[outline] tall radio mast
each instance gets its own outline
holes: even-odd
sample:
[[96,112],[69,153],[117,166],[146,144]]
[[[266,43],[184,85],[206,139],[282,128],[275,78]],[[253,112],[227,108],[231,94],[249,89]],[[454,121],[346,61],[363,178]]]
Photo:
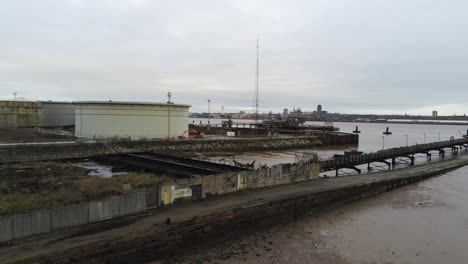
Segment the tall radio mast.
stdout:
[[259,95],[259,54],[259,40],[257,35],[257,41],[256,66],[256,70],[255,89],[254,95],[255,107],[255,121],[258,122],[258,117]]

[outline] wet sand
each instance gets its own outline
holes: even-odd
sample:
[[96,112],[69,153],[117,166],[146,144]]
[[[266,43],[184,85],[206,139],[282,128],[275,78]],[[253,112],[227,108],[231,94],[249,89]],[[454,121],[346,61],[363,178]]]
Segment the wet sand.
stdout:
[[[468,263],[468,191],[468,166],[437,177],[356,202],[313,215],[304,216],[293,222],[250,234],[241,238],[224,242],[210,248],[199,248],[196,252],[182,257],[165,260],[161,263],[275,263],[281,264],[304,263],[322,263],[345,264],[352,263],[375,264],[413,264]],[[407,138],[409,145],[419,143],[446,140],[466,130],[465,127],[453,126],[372,124],[336,123],[343,132],[351,132],[358,124],[361,131],[359,149],[365,151],[376,151],[380,149],[405,145]],[[269,164],[294,162],[297,154],[301,154],[304,150],[281,151],[257,153],[253,152],[236,156],[236,160],[247,162],[255,160],[259,163]],[[317,148],[305,151],[316,151],[320,157],[328,157],[353,148],[348,146],[331,149]],[[394,135],[382,138],[382,133],[388,125]],[[425,155],[417,155],[416,164],[427,162]],[[408,166],[402,158],[398,167]],[[434,152],[433,161],[440,158]],[[375,167],[374,171],[388,169]]]
[[159,263],[278,263],[334,263],[338,264],[357,263],[369,264],[374,263],[424,263],[429,264],[452,263],[465,263],[468,258],[468,246],[466,242],[468,238],[468,166],[434,178],[359,201],[354,203],[331,209],[316,215],[303,216],[296,221],[221,243],[209,248],[201,248],[183,257],[169,259]]

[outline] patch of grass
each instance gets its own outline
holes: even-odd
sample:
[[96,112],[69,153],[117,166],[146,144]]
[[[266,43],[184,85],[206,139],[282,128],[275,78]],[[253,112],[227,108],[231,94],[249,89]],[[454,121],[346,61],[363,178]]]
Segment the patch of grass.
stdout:
[[2,195],[0,198],[0,215],[15,213],[26,212],[34,209],[43,208],[51,206],[57,206],[69,204],[78,203],[86,200],[86,196],[80,193],[76,190],[62,188],[58,190],[44,190],[39,192],[29,193],[11,193],[7,195]]
[[125,191],[124,185],[129,185],[132,189],[147,186],[153,185],[158,183],[158,178],[151,174],[147,174],[127,173],[129,174],[118,175],[113,177],[107,178],[89,178],[79,181],[79,188],[80,192],[87,194],[91,197],[102,196],[102,194],[113,194],[120,193]]
[[73,165],[68,163],[46,162],[39,162],[37,163],[24,163],[0,167],[0,215],[8,214],[13,212],[18,213],[51,206],[59,206],[73,204],[100,199],[127,191],[125,187],[133,189],[157,184],[161,178],[153,174],[145,173],[128,173],[108,178],[100,178],[87,175],[88,170]]
[[0,195],[3,195],[8,193],[9,192],[7,184],[4,182],[0,182]]

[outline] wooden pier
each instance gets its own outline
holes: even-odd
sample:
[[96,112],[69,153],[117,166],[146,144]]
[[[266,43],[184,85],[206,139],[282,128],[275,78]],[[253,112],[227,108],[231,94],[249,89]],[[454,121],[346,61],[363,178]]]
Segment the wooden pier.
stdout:
[[370,168],[371,163],[383,163],[388,165],[389,170],[396,165],[396,159],[401,157],[409,159],[410,165],[414,165],[415,154],[425,154],[430,161],[433,154],[432,151],[437,151],[440,156],[444,157],[446,152],[449,151],[453,154],[458,154],[463,147],[467,152],[468,148],[468,138],[464,138],[460,139],[457,139],[446,141],[437,142],[425,144],[420,144],[404,147],[392,148],[372,153],[367,153],[360,155],[351,155],[322,159],[320,161],[320,172],[335,171],[337,177],[340,169],[355,169],[360,175],[361,171],[357,166],[365,164]]

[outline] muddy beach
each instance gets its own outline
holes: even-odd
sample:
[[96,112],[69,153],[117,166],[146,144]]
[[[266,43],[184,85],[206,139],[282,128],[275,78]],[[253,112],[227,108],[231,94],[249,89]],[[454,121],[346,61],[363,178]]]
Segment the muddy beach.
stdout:
[[468,167],[464,167],[449,173],[347,205],[329,209],[318,214],[304,216],[295,221],[220,243],[215,246],[197,248],[183,256],[174,257],[158,263],[216,263],[223,264],[246,263],[276,263],[280,264],[303,263],[333,263],[337,264],[358,263],[426,263],[430,264],[449,263],[464,263],[468,257],[468,248],[465,243],[468,235]]

